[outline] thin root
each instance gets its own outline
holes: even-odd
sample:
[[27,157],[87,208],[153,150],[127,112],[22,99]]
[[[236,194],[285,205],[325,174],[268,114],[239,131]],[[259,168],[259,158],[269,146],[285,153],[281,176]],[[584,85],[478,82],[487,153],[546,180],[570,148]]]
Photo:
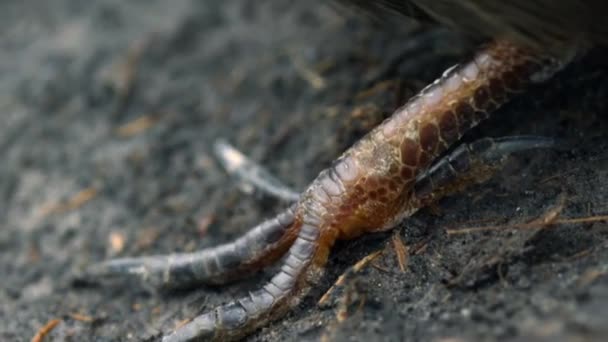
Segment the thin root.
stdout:
[[62,320],[58,319],[53,319],[49,321],[48,321],[44,326],[40,328],[31,340],[31,342],[42,342],[45,338],[58,324],[62,322]]
[[557,219],[547,222],[537,220],[527,223],[508,225],[485,226],[454,229],[450,229],[446,231],[448,235],[458,235],[475,233],[479,232],[500,230],[509,229],[526,229],[543,228],[556,225],[572,224],[589,223],[607,221],[608,223],[608,215],[596,215],[598,216],[593,216],[574,218]]
[[331,299],[335,297],[334,293],[338,289],[343,287],[346,283],[348,281],[354,278],[354,276],[367,266],[378,257],[382,254],[383,250],[378,250],[364,257],[351,267],[346,270],[336,281],[330,288],[321,298],[318,302],[318,306],[322,307],[326,307],[331,304]]
[[391,240],[393,247],[400,269],[402,273],[406,273],[409,261],[409,248],[403,241],[398,231],[392,236]]

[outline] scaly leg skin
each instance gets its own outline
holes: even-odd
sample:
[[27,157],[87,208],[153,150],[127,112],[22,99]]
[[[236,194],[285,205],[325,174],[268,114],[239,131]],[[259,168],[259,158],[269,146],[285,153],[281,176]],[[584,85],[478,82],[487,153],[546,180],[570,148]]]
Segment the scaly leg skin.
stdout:
[[[484,138],[469,144],[462,144],[449,154],[436,161],[428,170],[417,177],[413,192],[414,196],[425,205],[436,202],[440,198],[460,191],[474,183],[481,183],[492,177],[494,173],[500,170],[510,155],[519,152],[536,149],[553,149],[557,147],[556,141],[551,138],[536,136],[509,136],[495,139],[491,138]],[[356,276],[369,262],[377,257],[381,252],[376,252],[367,256],[346,270],[318,302],[318,306],[323,308],[332,305],[343,291],[345,286],[354,280]]]
[[[126,277],[135,277],[148,287],[161,290],[171,290],[191,287],[202,284],[219,285],[245,276],[273,262],[284,253],[295,239],[296,233],[293,223],[293,207],[273,218],[264,222],[233,242],[196,252],[179,254],[116,259],[91,266],[87,271],[87,278],[102,280],[119,280]],[[414,187],[414,196],[423,203],[432,203],[438,198],[458,192],[473,183],[479,183],[488,179],[501,168],[510,154],[526,150],[555,147],[555,141],[549,138],[533,136],[513,136],[495,139],[485,138],[469,144],[463,144],[433,164],[428,170],[417,177]]]
[[292,224],[294,220],[294,205],[272,219],[263,222],[250,230],[244,235],[232,242],[193,253],[151,256],[136,258],[115,259],[90,266],[81,277],[86,280],[106,281],[111,280],[123,280],[129,277],[139,279],[145,286],[160,290],[169,290],[187,288],[202,284],[209,284],[218,285],[243,277],[268,265],[279,259],[287,250],[291,246],[297,235],[298,226]]
[[425,202],[415,196],[414,185],[418,176],[442,153],[468,130],[487,117],[514,93],[523,90],[526,84],[546,74],[546,60],[519,48],[506,41],[496,41],[477,54],[472,62],[449,70],[440,79],[424,90],[340,157],[331,168],[322,172],[302,195],[295,210],[294,226],[299,226],[299,233],[279,272],[260,290],[203,314],[164,338],[165,342],[201,340],[226,340],[239,338],[285,313],[305,295],[320,275],[330,250],[336,239],[355,238],[363,233],[388,229],[420,208]]
[[[234,244],[228,244],[203,257],[205,262],[180,261],[179,266],[164,267],[157,285],[165,286],[177,282],[191,283],[192,279],[208,281],[215,276],[222,280],[231,278],[233,267],[263,265],[268,260],[275,260],[282,251],[293,242],[278,272],[260,289],[246,296],[202,314],[163,339],[167,342],[202,340],[233,340],[244,336],[282,315],[299,302],[321,275],[330,250],[337,239],[350,239],[365,233],[385,230],[391,228],[426,204],[430,198],[436,199],[450,192],[444,185],[453,183],[464,184],[460,174],[441,176],[438,172],[446,168],[440,162],[435,170],[421,177],[434,160],[444,152],[468,130],[487,117],[512,95],[524,89],[526,85],[540,78],[546,78],[550,61],[518,47],[505,40],[498,40],[479,52],[470,63],[447,70],[441,78],[429,86],[348,150],[328,169],[320,173],[299,199],[288,219],[279,224],[270,224],[275,229],[290,232],[269,248],[259,246],[258,234],[248,233],[238,246],[252,249],[253,253],[240,253]],[[425,193],[422,184],[416,191],[415,184],[426,180],[439,183],[437,192]],[[216,271],[200,271],[206,266],[215,265]],[[174,276],[166,276],[166,269],[173,270]],[[453,168],[455,163],[448,162]]]

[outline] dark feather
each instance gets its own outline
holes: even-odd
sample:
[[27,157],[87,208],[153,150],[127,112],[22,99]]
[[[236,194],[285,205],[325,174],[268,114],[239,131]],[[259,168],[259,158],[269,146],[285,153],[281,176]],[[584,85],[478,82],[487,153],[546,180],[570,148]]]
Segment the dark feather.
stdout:
[[521,44],[549,51],[556,51],[574,43],[597,44],[608,43],[608,26],[604,21],[608,16],[608,1],[604,0],[368,0],[338,0],[344,3],[351,4],[377,14],[383,11],[391,11],[422,20],[431,19],[439,23],[450,26],[471,35],[489,37],[503,36],[515,40]]

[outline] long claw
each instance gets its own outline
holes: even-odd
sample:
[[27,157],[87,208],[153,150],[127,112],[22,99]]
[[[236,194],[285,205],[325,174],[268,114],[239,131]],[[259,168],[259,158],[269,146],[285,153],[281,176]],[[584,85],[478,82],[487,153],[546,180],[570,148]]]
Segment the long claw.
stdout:
[[440,197],[456,192],[472,184],[485,181],[501,168],[506,160],[511,154],[536,149],[562,149],[564,144],[553,138],[548,137],[523,135],[521,136],[510,136],[498,138],[484,138],[469,144],[463,144],[433,164],[428,170],[417,177],[414,188],[415,196],[423,202],[428,202]]
[[287,202],[295,202],[299,199],[300,194],[285,185],[277,178],[260,165],[255,163],[225,141],[220,139],[215,142],[214,147],[214,151],[217,156],[228,173],[236,176],[242,182],[241,187],[245,189],[245,192],[251,192],[252,186],[264,193]]

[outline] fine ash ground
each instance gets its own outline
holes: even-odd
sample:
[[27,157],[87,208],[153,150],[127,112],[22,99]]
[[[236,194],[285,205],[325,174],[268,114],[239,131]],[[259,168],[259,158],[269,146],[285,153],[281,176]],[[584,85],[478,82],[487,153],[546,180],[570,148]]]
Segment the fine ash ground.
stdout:
[[[72,276],[86,265],[112,257],[191,251],[229,240],[286,205],[273,199],[243,194],[214,159],[211,146],[218,137],[226,139],[291,186],[302,189],[344,149],[406,99],[468,53],[471,48],[447,31],[429,30],[401,20],[381,26],[314,1],[268,0],[257,5],[243,1],[4,1],[0,7],[0,239],[0,341],[29,341],[49,319],[63,320],[46,338],[55,341],[156,341],[179,322],[260,285],[272,270],[230,286],[169,294],[150,294],[136,286],[91,287],[73,283]],[[608,119],[608,76],[605,50],[597,49],[565,70],[556,80],[533,88],[465,137],[467,141],[484,136],[532,134],[560,137],[571,146],[568,152],[533,152],[517,155],[493,180],[441,201],[435,210],[423,210],[396,228],[411,253],[405,274],[400,271],[391,243],[392,232],[337,244],[322,282],[291,314],[248,337],[248,341],[318,340],[322,335],[337,341],[568,341],[599,340],[608,333],[608,227],[605,221],[538,228],[503,228],[488,232],[448,235],[449,230],[484,225],[510,226],[535,220],[562,205],[558,219],[591,217],[608,213]],[[348,266],[380,248],[386,252],[351,283],[361,301],[351,305],[348,318],[338,325],[333,308],[317,308],[316,301]]]

